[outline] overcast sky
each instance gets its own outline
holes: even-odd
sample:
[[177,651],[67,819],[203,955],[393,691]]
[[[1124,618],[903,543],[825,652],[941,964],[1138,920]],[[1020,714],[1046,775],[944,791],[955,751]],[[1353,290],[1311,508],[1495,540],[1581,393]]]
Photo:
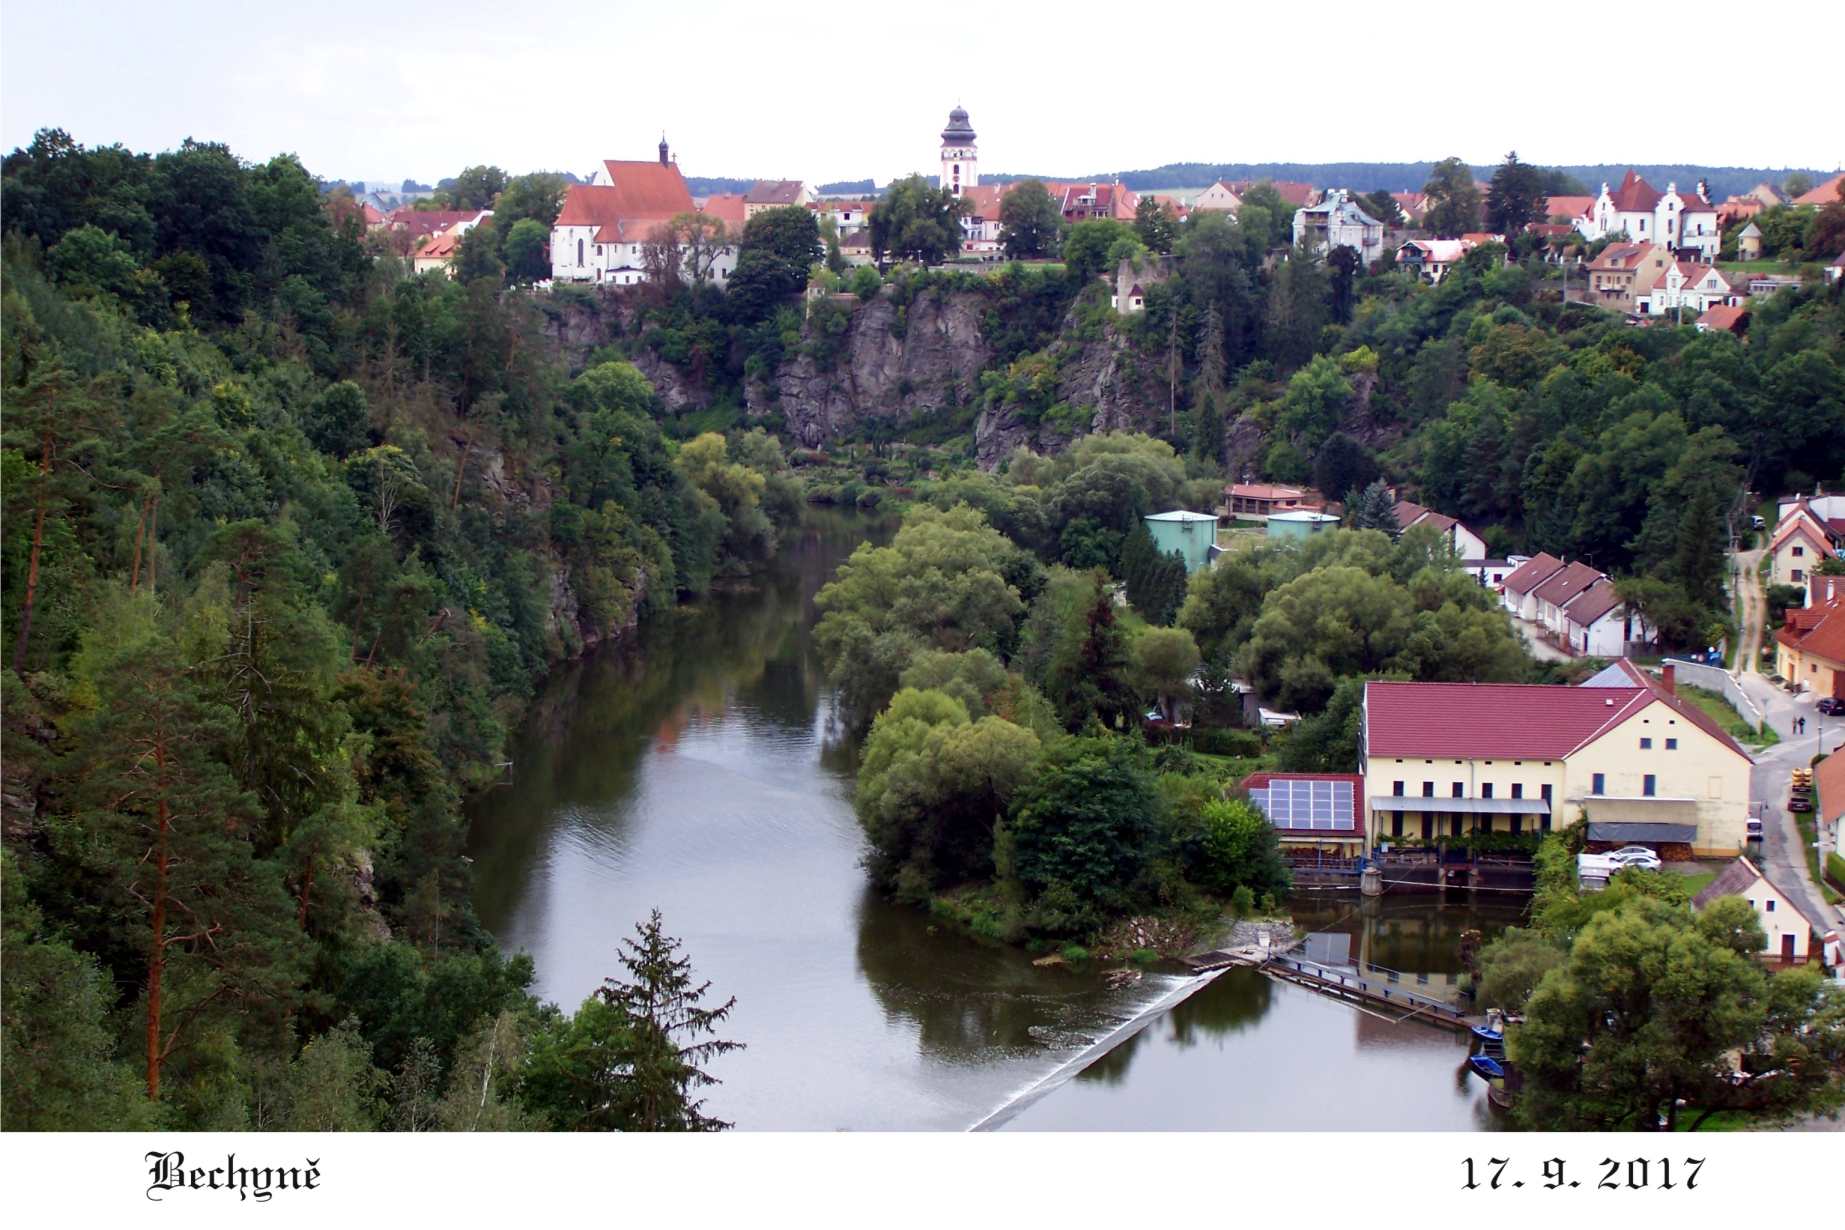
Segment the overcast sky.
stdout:
[[[0,138],[10,150],[42,127],[63,127],[81,142],[163,151],[187,137],[224,142],[249,161],[291,151],[324,178],[437,180],[473,163],[588,173],[603,158],[650,158],[663,128],[686,174],[833,180],[934,170],[939,131],[957,100],[971,111],[983,170],[1075,175],[1177,162],[1498,160],[1512,147],[1528,162],[1838,167],[1845,154],[1835,67],[1801,55],[1839,47],[1845,10],[1836,0],[1774,0],[1755,9],[1672,4],[1651,34],[1549,8],[1515,17],[1508,6],[1436,2],[1265,4],[1253,12],[1228,4],[985,4],[571,3],[445,0],[422,4],[8,2],[0,12]],[[1758,55],[1727,41],[1751,28],[1768,40]]]

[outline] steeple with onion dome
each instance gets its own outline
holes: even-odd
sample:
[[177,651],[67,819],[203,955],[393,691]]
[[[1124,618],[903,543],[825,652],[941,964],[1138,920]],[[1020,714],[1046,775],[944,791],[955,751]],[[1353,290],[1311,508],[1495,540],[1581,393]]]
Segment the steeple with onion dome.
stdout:
[[966,189],[978,184],[976,134],[969,121],[968,112],[958,104],[950,113],[948,123],[941,134],[941,158],[940,186],[958,196]]

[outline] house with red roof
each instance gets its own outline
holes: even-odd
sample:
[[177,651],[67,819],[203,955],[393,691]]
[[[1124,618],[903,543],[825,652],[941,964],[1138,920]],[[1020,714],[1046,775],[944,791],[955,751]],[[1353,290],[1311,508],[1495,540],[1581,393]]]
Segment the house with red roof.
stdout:
[[1198,210],[1224,212],[1235,216],[1241,205],[1241,193],[1233,186],[1223,181],[1219,180],[1197,195],[1192,202],[1192,208]]
[[1436,284],[1476,246],[1474,242],[1464,239],[1414,239],[1406,241],[1395,250],[1397,267],[1411,271],[1430,284]]
[[1359,768],[1366,784],[1366,822],[1370,843],[1462,843],[1476,833],[1544,833],[1586,819],[1589,848],[1604,849],[1636,842],[1654,847],[1664,856],[1715,856],[1739,854],[1746,839],[1751,759],[1707,713],[1677,696],[1670,670],[1660,680],[1623,661],[1624,682],[1613,686],[1570,687],[1558,685],[1371,681],[1365,687]]
[[1630,169],[1618,187],[1611,189],[1605,182],[1588,215],[1576,221],[1577,228],[1590,240],[1624,234],[1630,242],[1658,244],[1707,264],[1714,262],[1721,243],[1716,207],[1708,200],[1708,187],[1700,181],[1695,192],[1681,194],[1673,182],[1662,193]]
[[[645,249],[649,241],[665,234],[668,223],[677,216],[697,212],[688,188],[663,139],[655,162],[606,160],[588,184],[570,184],[552,231],[551,254],[555,280],[620,285],[637,284],[647,279]],[[735,268],[736,246],[727,243],[718,250],[708,274],[721,284]]]
[[1741,336],[1747,327],[1747,315],[1744,307],[1725,304],[1718,304],[1706,309],[1693,324],[1699,332],[1724,332]]
[[1826,601],[1810,607],[1787,609],[1784,626],[1776,632],[1776,670],[1790,685],[1819,696],[1845,698],[1845,599],[1833,593]]
[[1590,300],[1602,306],[1629,314],[1635,314],[1637,300],[1650,294],[1654,285],[1665,275],[1666,269],[1675,263],[1675,259],[1665,246],[1648,243],[1611,243],[1588,266]]
[[1667,266],[1662,275],[1647,292],[1635,297],[1635,309],[1639,314],[1649,316],[1691,315],[1693,319],[1712,306],[1722,305],[1737,306],[1747,300],[1746,292],[1734,284],[1717,267],[1679,259]]
[[1813,939],[1832,930],[1828,920],[1808,918],[1800,903],[1801,898],[1779,887],[1767,873],[1746,857],[1739,856],[1692,898],[1693,910],[1701,911],[1719,899],[1733,897],[1745,900],[1755,912],[1764,934],[1764,944],[1759,956],[1766,962],[1783,968],[1806,963],[1818,948]]
[[1225,487],[1226,503],[1223,515],[1259,520],[1265,520],[1271,515],[1290,512],[1316,512],[1324,510],[1327,502],[1324,496],[1314,488],[1274,483],[1241,482]]
[[1561,610],[1562,636],[1570,652],[1581,655],[1622,658],[1637,645],[1650,645],[1656,641],[1658,635],[1642,618],[1624,606],[1613,580],[1602,576],[1564,605]]
[[1538,586],[1532,594],[1537,606],[1537,622],[1556,637],[1564,636],[1564,607],[1598,581],[1604,579],[1605,575],[1582,561],[1567,564]]
[[1466,561],[1481,560],[1487,556],[1486,544],[1479,535],[1454,518],[1407,500],[1399,499],[1393,509],[1397,522],[1399,534],[1415,527],[1423,527],[1436,531],[1453,548],[1457,558]]
[[1806,193],[1794,198],[1792,204],[1797,207],[1812,207],[1819,208],[1845,199],[1845,174],[1835,175],[1819,184]]
[[1501,582],[1502,605],[1514,616],[1532,623],[1537,621],[1539,612],[1538,601],[1535,595],[1538,588],[1565,567],[1564,561],[1547,553],[1540,553],[1524,562]]
[[1773,584],[1805,586],[1814,569],[1826,561],[1838,557],[1837,542],[1828,518],[1807,499],[1801,499],[1782,511],[1769,541],[1770,579]]

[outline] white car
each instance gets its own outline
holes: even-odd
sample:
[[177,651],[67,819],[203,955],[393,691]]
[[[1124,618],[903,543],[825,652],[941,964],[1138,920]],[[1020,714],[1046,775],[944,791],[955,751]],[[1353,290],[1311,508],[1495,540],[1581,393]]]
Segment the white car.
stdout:
[[1638,867],[1650,870],[1657,870],[1663,865],[1654,850],[1643,846],[1631,845],[1611,852],[1606,856],[1621,867]]

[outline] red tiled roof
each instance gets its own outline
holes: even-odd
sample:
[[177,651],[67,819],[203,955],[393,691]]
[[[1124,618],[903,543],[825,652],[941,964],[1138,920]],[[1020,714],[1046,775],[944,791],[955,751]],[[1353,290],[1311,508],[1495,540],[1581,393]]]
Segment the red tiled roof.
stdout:
[[1845,600],[1834,597],[1822,607],[1806,608],[1796,620],[1794,608],[1788,611],[1789,620],[1776,634],[1777,641],[1802,653],[1811,654],[1836,663],[1845,664]]
[[1836,751],[1816,765],[1814,772],[1820,811],[1822,818],[1829,821],[1845,814],[1845,751]]
[[405,207],[392,211],[385,219],[388,229],[409,233],[413,238],[437,233],[446,230],[459,222],[471,221],[480,216],[482,211],[420,211]]
[[1416,526],[1428,526],[1444,533],[1458,524],[1458,519],[1428,509],[1422,517],[1412,523]]
[[744,198],[748,204],[782,206],[797,204],[804,186],[802,181],[757,181]]
[[413,253],[413,259],[424,259],[437,258],[448,260],[453,258],[463,234],[457,226],[444,231],[431,238]]
[[1588,216],[1592,211],[1597,198],[1590,196],[1560,195],[1548,197],[1545,206],[1545,218],[1562,217],[1573,219]]
[[1695,895],[1691,903],[1694,909],[1701,910],[1717,899],[1744,895],[1759,882],[1766,882],[1786,903],[1788,908],[1795,913],[1815,931],[1828,930],[1827,923],[1808,917],[1802,909],[1799,898],[1787,892],[1768,875],[1766,869],[1758,866],[1746,857],[1739,856]]
[[739,194],[720,194],[708,197],[701,209],[704,214],[717,218],[733,231],[739,231],[745,223],[745,197]]
[[1366,684],[1364,726],[1368,756],[1561,759],[1651,701],[1651,693],[1637,687],[1568,687],[1553,685],[1393,682],[1372,681]]
[[1281,484],[1255,483],[1236,483],[1229,488],[1229,493],[1234,496],[1243,498],[1276,500],[1305,497],[1311,495],[1315,496],[1319,494],[1306,488]]
[[1700,706],[1687,701],[1668,691],[1662,680],[1641,669],[1628,659],[1617,659],[1617,665],[1636,685],[1650,690],[1656,698],[1666,704],[1682,717],[1743,758],[1749,759],[1747,752]]
[[612,182],[608,185],[569,185],[556,226],[597,226],[596,242],[638,242],[644,240],[653,229],[676,215],[695,211],[691,196],[677,165],[656,162],[607,160],[603,165]]
[[1657,206],[1662,194],[1630,169],[1619,186],[1611,195],[1612,203],[1618,212],[1650,212]]
[[1563,568],[1563,561],[1546,553],[1539,553],[1508,575],[1502,583],[1502,589],[1521,595],[1529,593]]
[[1619,243],[1608,246],[1590,265],[1591,271],[1625,271],[1638,268],[1654,247],[1649,243]]
[[1833,177],[1817,185],[1808,192],[1796,198],[1792,203],[1797,206],[1825,206],[1841,199],[1841,189],[1845,184],[1845,173]]
[[1578,561],[1568,565],[1547,580],[1536,589],[1535,594],[1539,601],[1561,607],[1602,578],[1603,574],[1586,564]]
[[1708,329],[1735,332],[1745,316],[1745,310],[1740,307],[1725,305],[1714,305],[1703,313],[1695,323]]
[[1399,500],[1394,507],[1395,516],[1400,530],[1406,528],[1429,511],[1426,507],[1407,500]]
[[1785,541],[1796,533],[1801,533],[1826,556],[1833,554],[1822,522],[1803,498],[1797,502],[1779,522],[1771,538],[1768,549],[1771,553],[1778,550]]

